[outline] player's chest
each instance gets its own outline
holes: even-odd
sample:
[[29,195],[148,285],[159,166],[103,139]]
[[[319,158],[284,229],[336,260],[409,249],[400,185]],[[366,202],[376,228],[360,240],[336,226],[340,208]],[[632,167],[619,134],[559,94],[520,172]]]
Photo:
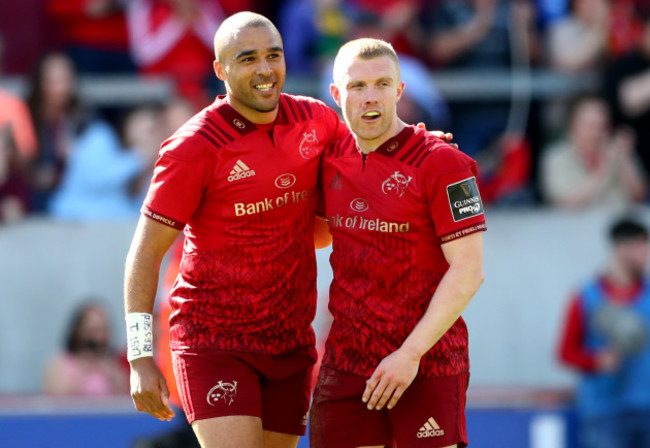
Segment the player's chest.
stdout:
[[286,128],[274,131],[260,131],[239,141],[220,151],[213,172],[213,188],[223,194],[234,196],[268,192],[274,189],[300,189],[313,188],[317,180],[320,157],[323,150],[322,137],[316,129],[302,126],[295,129]]
[[390,159],[372,153],[365,157],[355,155],[338,158],[325,158],[323,162],[322,177],[321,181],[328,215],[337,215],[341,216],[356,215],[372,218],[382,218],[394,220],[419,220],[426,216],[427,198],[421,186],[421,181],[417,170],[403,164],[395,163]]

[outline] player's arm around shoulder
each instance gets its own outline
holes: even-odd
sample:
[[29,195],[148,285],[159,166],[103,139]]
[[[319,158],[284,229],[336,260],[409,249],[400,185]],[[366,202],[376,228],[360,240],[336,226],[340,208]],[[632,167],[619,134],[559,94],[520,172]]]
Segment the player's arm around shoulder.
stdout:
[[151,318],[145,334],[146,317],[152,314],[157,287],[160,267],[165,254],[178,235],[178,230],[142,215],[141,214],[126,261],[124,293],[125,297],[125,310],[127,317],[127,339],[131,372],[130,384],[132,397],[137,410],[146,412],[161,420],[170,420],[175,414],[168,404],[169,393],[164,377],[154,362],[152,340],[147,344],[146,339],[151,339]]

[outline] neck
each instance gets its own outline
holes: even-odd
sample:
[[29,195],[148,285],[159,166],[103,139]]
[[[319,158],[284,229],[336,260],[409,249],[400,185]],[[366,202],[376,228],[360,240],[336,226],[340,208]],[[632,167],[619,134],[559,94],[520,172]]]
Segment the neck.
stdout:
[[225,96],[229,105],[236,111],[244,117],[251,122],[255,124],[268,124],[274,122],[278,114],[279,108],[279,102],[273,110],[267,112],[259,111],[252,109],[248,107],[245,107],[238,102],[232,100],[232,98],[229,94]]
[[396,117],[392,124],[385,133],[378,137],[370,140],[361,138],[354,134],[356,140],[359,147],[364,154],[367,154],[374,151],[387,141],[400,133],[406,126],[406,124]]

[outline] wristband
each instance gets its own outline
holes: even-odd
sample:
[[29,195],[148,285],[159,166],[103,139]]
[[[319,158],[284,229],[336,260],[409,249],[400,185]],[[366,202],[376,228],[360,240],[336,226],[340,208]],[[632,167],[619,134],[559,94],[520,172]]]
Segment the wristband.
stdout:
[[129,313],[125,315],[127,335],[127,360],[130,362],[136,359],[144,357],[153,357],[153,334],[152,330],[153,320],[153,316],[148,313]]

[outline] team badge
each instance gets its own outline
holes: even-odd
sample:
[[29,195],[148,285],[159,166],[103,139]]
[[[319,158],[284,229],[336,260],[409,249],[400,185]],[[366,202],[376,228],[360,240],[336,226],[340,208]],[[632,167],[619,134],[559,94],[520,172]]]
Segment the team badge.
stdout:
[[387,195],[391,194],[401,198],[404,195],[409,184],[413,177],[402,175],[399,171],[395,171],[391,176],[382,183],[382,192]]
[[392,152],[398,148],[399,147],[399,143],[396,141],[392,142],[386,149],[387,152]]
[[448,198],[454,221],[456,222],[476,216],[478,216],[484,213],[483,205],[477,185],[475,176],[455,183],[448,185],[446,189]]
[[361,198],[356,198],[351,201],[350,206],[351,209],[356,212],[364,212],[368,210],[369,208],[368,202],[365,199]]
[[286,173],[281,175],[276,178],[274,183],[276,187],[283,189],[286,189],[292,187],[296,182],[296,176],[290,173]]
[[317,146],[318,140],[315,129],[313,129],[308,133],[303,133],[303,139],[300,144],[299,151],[302,157],[306,159],[310,159],[314,157],[318,154]]
[[232,383],[227,383],[220,381],[207,393],[207,401],[209,405],[214,406],[222,401],[226,404],[231,405],[235,398],[237,391],[237,381],[233,381]]

